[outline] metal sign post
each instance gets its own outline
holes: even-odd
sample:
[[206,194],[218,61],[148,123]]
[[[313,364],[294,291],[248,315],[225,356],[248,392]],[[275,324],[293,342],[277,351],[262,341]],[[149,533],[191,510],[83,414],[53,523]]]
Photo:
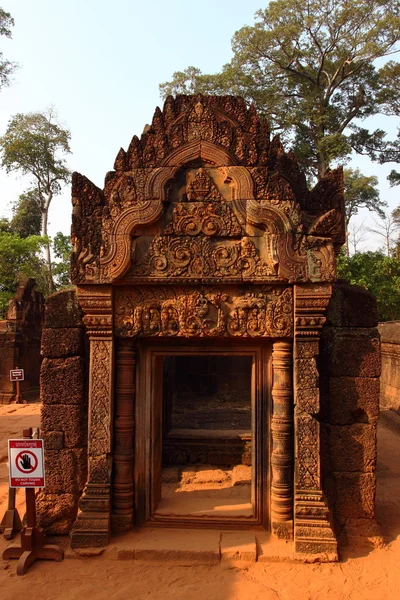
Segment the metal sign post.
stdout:
[[4,560],[19,559],[17,565],[17,575],[23,575],[34,561],[38,559],[47,559],[59,562],[63,560],[64,553],[61,547],[54,545],[46,545],[43,529],[36,524],[35,487],[44,487],[43,440],[32,439],[32,428],[23,431],[24,439],[14,440],[9,440],[9,454],[10,488],[25,487],[26,497],[26,513],[27,525],[21,530],[21,546],[11,546],[4,551],[2,556]]
[[11,381],[15,382],[16,386],[16,392],[15,399],[14,403],[19,404],[27,404],[26,400],[22,399],[20,393],[20,381],[24,381],[24,370],[17,367],[15,369],[11,369],[10,372],[10,381]]

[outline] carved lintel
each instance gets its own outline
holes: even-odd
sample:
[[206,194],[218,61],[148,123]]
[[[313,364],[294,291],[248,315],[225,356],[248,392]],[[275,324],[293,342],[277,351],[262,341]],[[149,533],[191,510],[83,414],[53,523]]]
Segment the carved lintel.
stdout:
[[293,428],[293,396],[292,373],[292,340],[280,340],[273,343],[272,363],[273,369],[273,380],[272,395],[273,405],[271,426],[272,440],[271,469],[272,473],[271,490],[271,514],[272,532],[276,537],[286,539],[293,539],[293,446],[292,442]]
[[79,503],[80,511],[74,524],[72,533],[73,547],[88,546],[102,546],[107,545],[110,531],[110,516],[112,425],[113,363],[112,310],[112,288],[107,286],[93,286],[89,288],[78,288],[78,297],[84,313],[84,319],[90,344],[89,413],[88,450],[89,454],[88,467],[88,480]]
[[131,529],[134,515],[134,501],[133,497],[134,489],[133,469],[134,463],[134,450],[133,446],[134,438],[135,370],[136,355],[134,341],[130,339],[119,339],[116,351],[116,388],[114,414],[114,457],[112,525],[113,532],[117,533]]
[[115,300],[115,317],[116,335],[123,337],[149,336],[170,337],[247,337],[251,338],[266,337],[293,337],[293,299],[292,288],[279,286],[272,289],[265,286],[250,286],[245,290],[237,286],[226,288],[158,286],[124,287],[116,287]]
[[319,350],[319,338],[322,327],[326,320],[324,314],[332,292],[330,284],[313,284],[311,285],[296,285],[294,294],[295,300],[294,364],[295,414],[295,480],[294,527],[295,547],[297,552],[316,555],[322,560],[337,560],[337,543],[331,524],[329,509],[321,485],[320,436],[320,425],[318,419],[320,406],[319,401],[319,383],[317,361]]

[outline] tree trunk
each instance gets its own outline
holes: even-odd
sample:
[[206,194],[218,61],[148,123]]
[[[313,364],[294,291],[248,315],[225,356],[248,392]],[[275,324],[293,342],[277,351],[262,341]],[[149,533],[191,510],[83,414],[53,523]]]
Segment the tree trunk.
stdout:
[[[54,284],[52,276],[51,257],[50,248],[50,244],[48,241],[45,246],[45,257],[47,265],[48,273],[48,287],[50,295],[55,291]],[[48,209],[42,209],[41,218],[41,228],[43,236],[47,236],[47,227],[48,213]]]

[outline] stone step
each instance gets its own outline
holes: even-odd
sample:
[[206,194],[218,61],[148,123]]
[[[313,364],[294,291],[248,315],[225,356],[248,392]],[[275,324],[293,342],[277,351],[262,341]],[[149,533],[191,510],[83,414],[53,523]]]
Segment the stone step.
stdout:
[[279,561],[292,562],[301,562],[301,557],[294,554],[294,543],[273,539],[268,532],[248,531],[230,531],[197,529],[155,528],[145,527],[138,531],[132,531],[113,539],[107,550],[109,556],[119,560],[133,560],[155,562],[167,562],[178,563],[183,566],[220,564],[226,567],[234,566],[239,567],[244,567],[256,562],[275,562]]

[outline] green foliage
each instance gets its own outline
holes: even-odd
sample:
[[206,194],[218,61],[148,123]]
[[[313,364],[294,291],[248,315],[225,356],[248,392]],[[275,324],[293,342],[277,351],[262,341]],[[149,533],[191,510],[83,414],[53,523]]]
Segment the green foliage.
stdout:
[[[70,178],[70,171],[67,166],[64,155],[70,152],[70,132],[58,123],[54,110],[50,109],[45,112],[40,112],[14,115],[10,120],[5,134],[0,138],[1,163],[7,172],[17,172],[30,177],[31,183],[36,191],[41,213],[41,234],[47,237],[48,212],[53,196],[61,192],[62,185],[68,182]],[[51,291],[54,287],[51,270],[50,245],[45,248],[48,271],[48,286]]]
[[43,259],[40,258],[40,250],[46,244],[46,239],[38,236],[29,236],[23,239],[17,234],[5,231],[0,231],[0,312],[6,308],[8,304],[8,299],[15,294],[19,280],[21,276],[33,277],[37,278],[43,266]]
[[353,284],[360,285],[371,291],[375,296],[377,300],[378,313],[380,321],[395,320],[400,319],[400,261],[396,258],[387,257],[380,251],[374,252],[370,251],[363,253],[357,253],[350,257],[339,255],[338,262],[338,277],[346,279]]
[[382,132],[362,129],[354,122],[381,112],[390,113],[398,100],[392,90],[392,80],[398,81],[398,63],[392,62],[380,69],[374,66],[375,61],[394,52],[400,36],[400,6],[397,0],[360,0],[356,3],[345,0],[281,0],[270,2],[266,8],[257,12],[255,26],[245,26],[234,34],[232,41],[233,58],[217,75],[206,75],[194,67],[174,73],[172,81],[159,85],[162,96],[180,93],[208,93],[241,95],[249,102],[254,102],[260,112],[268,116],[273,129],[280,132],[292,141],[295,154],[305,170],[321,177],[327,170],[331,162],[348,156],[353,147],[362,152],[380,151],[382,142]]
[[30,176],[32,183],[36,189],[42,210],[46,208],[46,199],[50,196],[57,194],[61,191],[61,184],[69,182],[70,176],[70,171],[66,165],[65,158],[61,155],[70,153],[70,132],[62,127],[57,123],[54,111],[50,109],[49,111],[24,114],[19,113],[10,119],[6,132],[0,139],[0,148],[2,152],[2,166],[9,172],[17,171],[21,174]]
[[70,274],[70,255],[72,251],[72,245],[70,239],[70,237],[58,232],[54,238],[53,243],[53,254],[58,260],[58,262],[53,262],[53,266],[52,270],[54,277],[57,289],[67,287],[71,285]]
[[367,176],[360,173],[359,169],[344,169],[344,184],[345,202],[346,226],[352,217],[358,213],[359,208],[366,208],[377,213],[379,217],[384,218],[385,214],[383,209],[388,206],[386,202],[380,199],[378,187],[378,178],[375,176]]
[[18,199],[14,204],[13,209],[13,216],[10,224],[13,232],[17,233],[24,238],[33,235],[40,235],[41,225],[41,213],[39,199],[37,190],[33,189],[20,195]]
[[[18,66],[14,63],[8,60],[3,58],[3,53],[0,52],[0,89],[9,85],[12,74]],[[14,20],[9,13],[0,8],[0,36],[4,36],[8,38],[12,38],[11,28],[14,24]]]

